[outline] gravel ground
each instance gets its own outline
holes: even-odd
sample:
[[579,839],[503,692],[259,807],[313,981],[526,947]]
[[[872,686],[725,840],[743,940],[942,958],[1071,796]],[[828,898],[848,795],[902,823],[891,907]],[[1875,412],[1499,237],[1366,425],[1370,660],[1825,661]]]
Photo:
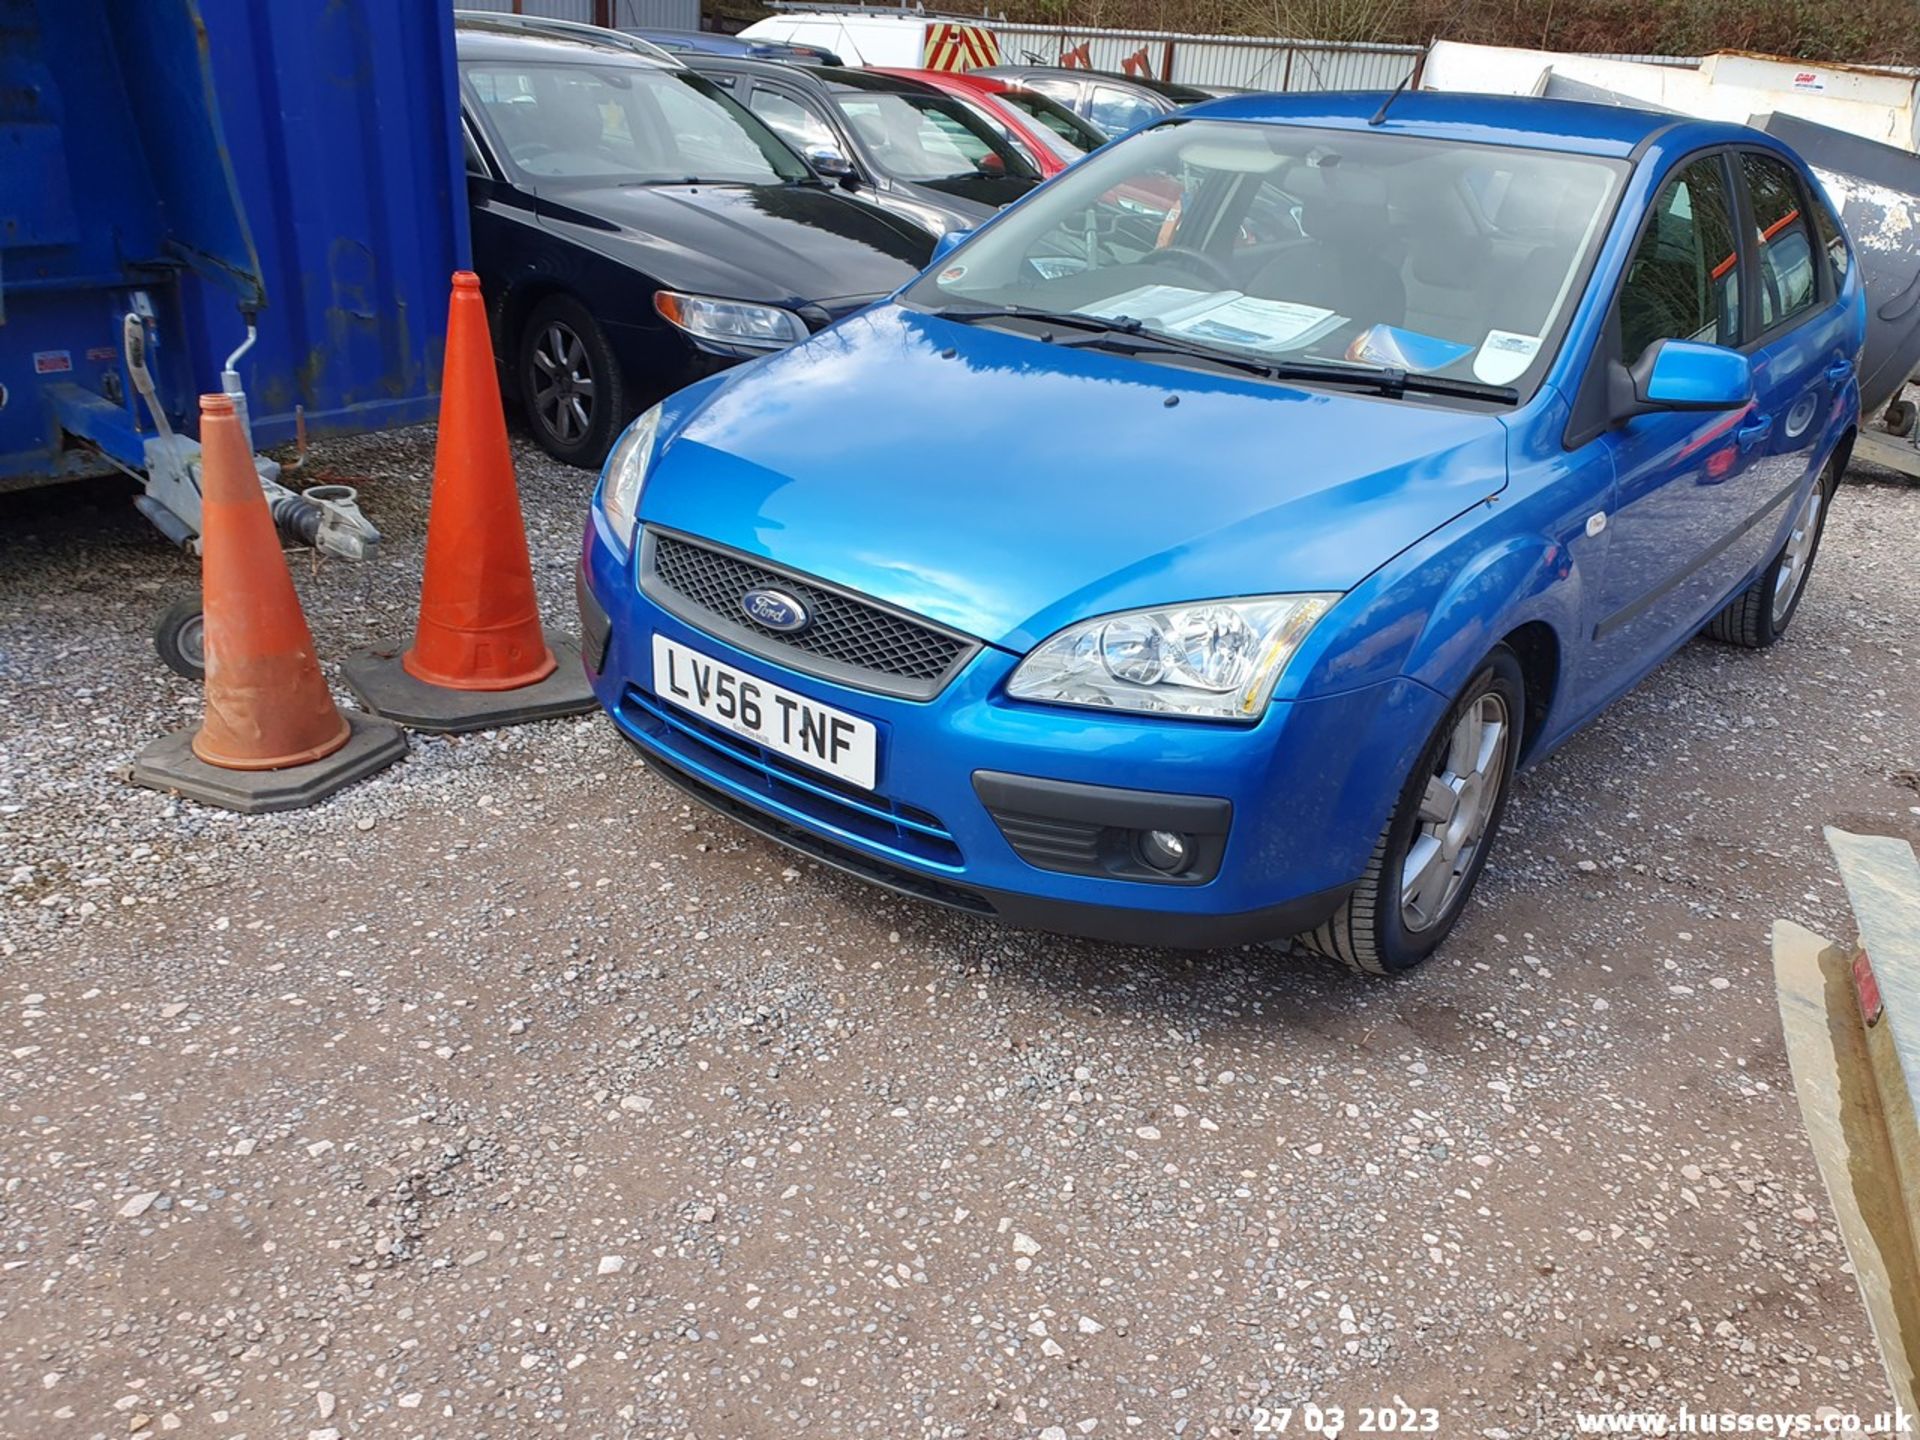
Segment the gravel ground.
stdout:
[[[1885,1409],[1889,1396],[1798,1120],[1779,1036],[1765,937],[1777,915],[1838,936],[1850,921],[1818,828],[1830,820],[1920,839],[1918,489],[1855,473],[1790,639],[1761,656],[1695,643],[1522,784],[1477,903],[1439,961],[1408,981],[1369,984],[1300,957],[1139,951],[1005,931],[867,890],[684,805],[596,718],[416,744],[406,764],[307,813],[241,819],[124,786],[115,773],[142,742],[198,716],[198,690],[157,667],[146,630],[193,577],[107,485],[0,504],[0,1077],[0,1433],[12,1436],[907,1436],[1249,1435],[1254,1405],[1432,1405],[1445,1435],[1561,1436],[1578,1408]],[[355,481],[390,542],[376,567],[295,567],[323,656],[408,633],[422,539],[431,431],[320,446],[308,469]],[[564,623],[587,478],[523,450],[520,468],[544,603]]]

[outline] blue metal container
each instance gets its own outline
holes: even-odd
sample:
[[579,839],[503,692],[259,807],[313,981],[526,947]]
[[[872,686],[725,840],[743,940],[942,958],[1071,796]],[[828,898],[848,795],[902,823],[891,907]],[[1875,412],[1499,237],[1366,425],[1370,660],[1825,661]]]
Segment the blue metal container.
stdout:
[[[422,0],[200,0],[225,138],[256,248],[266,295],[257,344],[239,367],[249,392],[256,444],[275,445],[293,437],[295,406],[302,406],[310,433],[361,433],[435,418],[451,273],[470,264],[464,160],[458,129],[457,77],[450,6]],[[197,275],[187,286],[194,353],[208,362],[225,356],[238,341],[232,292]]]
[[256,444],[291,440],[301,411],[313,433],[366,431],[433,418],[436,407],[450,272],[469,262],[450,8],[420,0],[0,0],[0,331],[0,490],[118,467],[142,470],[156,427],[127,363],[128,316],[139,316],[158,405],[177,430],[195,431],[194,395],[220,388],[220,368],[254,321],[260,339],[238,367],[251,397]]

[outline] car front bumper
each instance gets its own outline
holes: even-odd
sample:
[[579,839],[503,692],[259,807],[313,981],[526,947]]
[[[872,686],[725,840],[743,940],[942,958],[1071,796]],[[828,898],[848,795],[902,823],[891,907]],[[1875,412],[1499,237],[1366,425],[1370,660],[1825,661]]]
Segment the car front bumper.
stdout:
[[[1017,926],[1133,943],[1212,949],[1310,930],[1331,915],[1361,874],[1410,763],[1446,707],[1439,695],[1406,678],[1312,700],[1273,704],[1258,725],[1234,726],[1012,702],[1003,693],[1019,657],[985,645],[932,701],[885,696],[795,671],[684,622],[642,594],[631,559],[612,541],[596,510],[588,531],[579,580],[584,649],[595,693],[621,730],[668,780],[719,811],[804,854],[897,891]],[[873,792],[855,790],[727,734],[660,698],[653,686],[651,641],[655,632],[763,680],[871,721],[879,731],[879,768]],[[1126,838],[1151,829],[1177,830],[1192,842],[1193,860],[1179,876],[1158,876],[1138,860]]]

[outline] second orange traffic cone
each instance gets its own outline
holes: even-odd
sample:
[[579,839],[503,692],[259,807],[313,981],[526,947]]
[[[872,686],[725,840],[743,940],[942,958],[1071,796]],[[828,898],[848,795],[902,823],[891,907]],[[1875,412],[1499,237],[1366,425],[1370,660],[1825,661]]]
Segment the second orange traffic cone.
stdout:
[[479,729],[584,712],[595,706],[574,641],[541,628],[531,565],[481,289],[476,275],[462,271],[453,277],[421,601],[413,642],[401,655],[384,648],[355,654],[343,668],[346,681],[369,710],[418,729],[443,732]]
[[232,397],[218,393],[201,397],[202,581],[206,660],[204,721],[195,730],[177,732],[143,749],[130,774],[138,782],[228,808],[251,812],[307,805],[397,759],[405,750],[405,736],[389,724],[340,712],[330,695]]

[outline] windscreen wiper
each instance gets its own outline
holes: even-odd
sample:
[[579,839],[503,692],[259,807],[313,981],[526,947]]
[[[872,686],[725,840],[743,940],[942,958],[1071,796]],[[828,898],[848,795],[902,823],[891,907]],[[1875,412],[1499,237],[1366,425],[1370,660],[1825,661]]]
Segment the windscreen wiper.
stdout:
[[1395,398],[1411,392],[1470,398],[1512,404],[1519,399],[1516,389],[1471,380],[1422,374],[1395,367],[1300,360],[1263,360],[1158,330],[1148,331],[1141,320],[1125,316],[1106,317],[1021,306],[1008,306],[991,309],[938,309],[934,315],[966,323],[1004,319],[1021,320],[1084,332],[1079,338],[1051,342],[1065,348],[1101,349],[1128,355],[1167,355],[1193,358],[1264,378],[1360,387]]
[[1430,375],[1395,367],[1300,360],[1263,361],[1168,333],[1134,328],[1115,336],[1092,335],[1084,339],[1056,342],[1071,348],[1104,348],[1127,354],[1171,354],[1195,357],[1272,379],[1354,386],[1396,398],[1411,392],[1452,396],[1515,404],[1520,396],[1512,387],[1492,385],[1473,380]]

